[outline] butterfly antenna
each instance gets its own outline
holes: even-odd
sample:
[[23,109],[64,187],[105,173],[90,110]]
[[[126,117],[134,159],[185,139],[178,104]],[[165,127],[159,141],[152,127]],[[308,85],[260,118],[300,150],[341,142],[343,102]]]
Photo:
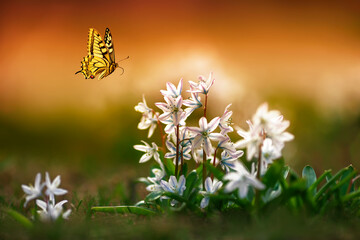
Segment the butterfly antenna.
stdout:
[[129,59],[129,56],[127,56],[127,57],[122,59],[117,62],[118,63],[125,60]]

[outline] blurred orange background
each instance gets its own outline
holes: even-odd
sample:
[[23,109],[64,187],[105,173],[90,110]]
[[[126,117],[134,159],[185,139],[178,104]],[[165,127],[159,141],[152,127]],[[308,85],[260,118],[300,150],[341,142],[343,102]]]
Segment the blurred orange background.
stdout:
[[[114,125],[121,123],[126,115],[141,98],[142,94],[147,95],[150,103],[161,100],[159,90],[164,88],[167,81],[177,83],[179,79],[196,80],[198,75],[208,75],[212,70],[217,81],[213,89],[213,103],[217,102],[222,109],[214,110],[214,114],[221,114],[228,103],[232,102],[234,111],[241,112],[235,117],[240,126],[254,112],[260,103],[271,100],[267,97],[279,94],[309,101],[323,114],[359,112],[360,88],[360,6],[357,1],[258,1],[252,2],[228,1],[90,1],[9,1],[1,3],[0,18],[0,48],[1,52],[0,107],[3,149],[4,153],[11,152],[6,146],[23,145],[20,139],[40,131],[48,132],[61,126],[75,122],[79,125],[85,125],[98,141],[92,144],[97,147],[105,139],[110,139],[113,131],[120,130]],[[117,60],[130,55],[130,59],[119,63],[126,70],[122,76],[120,69],[101,81],[84,79],[81,74],[74,75],[80,68],[80,62],[86,53],[87,33],[90,27],[95,28],[103,35],[107,26],[111,30]],[[285,118],[293,120],[295,112],[280,102],[272,106],[285,112]],[[127,106],[119,115],[109,113],[116,105]],[[67,119],[64,123],[45,128],[43,123],[61,121]],[[68,129],[69,135],[63,142],[77,136],[69,137],[77,127]],[[10,145],[8,135],[15,139]],[[106,119],[115,117],[110,124]],[[131,131],[137,132],[136,125]],[[55,138],[59,141],[59,133]]]

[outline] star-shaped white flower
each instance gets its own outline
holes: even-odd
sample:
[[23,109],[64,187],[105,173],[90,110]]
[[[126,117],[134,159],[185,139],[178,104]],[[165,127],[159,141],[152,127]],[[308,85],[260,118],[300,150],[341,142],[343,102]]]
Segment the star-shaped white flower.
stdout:
[[219,189],[222,187],[223,183],[214,178],[212,181],[210,177],[207,177],[205,181],[205,190],[207,191],[200,191],[200,192],[204,197],[201,201],[200,206],[201,208],[205,208],[208,206],[210,199],[210,195],[215,193]]
[[55,195],[63,195],[67,193],[68,191],[64,189],[60,188],[58,188],[61,182],[60,174],[51,182],[48,172],[46,172],[45,177],[45,182],[47,189],[45,193],[47,193],[45,194],[51,197],[49,198],[54,198]]
[[[186,112],[188,116],[196,109],[202,107],[201,99],[198,92],[191,92],[191,96],[190,98],[183,101],[183,105],[187,106],[188,108],[185,109]],[[190,87],[192,88],[191,85]]]
[[225,135],[226,134],[230,132],[233,132],[232,124],[231,119],[231,115],[232,117],[233,112],[229,110],[229,109],[232,104],[229,104],[225,109],[225,110],[222,116],[221,115],[219,126],[221,130],[221,134]]
[[41,183],[41,175],[42,174],[38,173],[35,178],[34,186],[33,186],[30,184],[29,186],[25,185],[21,185],[22,188],[26,195],[26,200],[24,204],[24,206],[25,208],[28,202],[41,196],[42,194],[42,190],[45,185],[44,183]]
[[234,162],[240,158],[244,153],[243,151],[239,150],[240,151],[236,151],[234,154],[230,155],[228,152],[224,151],[221,154],[221,159],[219,162],[221,167],[227,172],[231,171],[230,170],[235,168],[235,166]]
[[224,180],[230,181],[226,184],[225,188],[225,192],[229,193],[238,190],[238,194],[239,198],[245,198],[247,195],[249,188],[249,187],[253,187],[257,189],[261,190],[265,188],[265,185],[257,179],[256,179],[255,175],[249,173],[247,169],[238,161],[237,161],[233,164],[235,164],[235,172],[231,172],[227,173],[224,177]]
[[182,108],[181,109],[182,103],[183,101],[182,96],[177,96],[179,97],[175,98],[164,96],[164,101],[165,99],[166,103],[162,102],[158,102],[154,104],[164,112],[159,116],[159,120],[163,122],[163,121],[169,119],[171,116],[175,125],[178,125],[183,112],[184,112]]
[[187,112],[181,111],[183,112],[179,112],[178,119],[176,119],[175,120],[174,115],[169,118],[165,120],[160,121],[167,126],[165,128],[164,130],[166,133],[170,135],[175,133],[175,129],[178,124],[180,127],[185,126],[186,122],[185,122],[188,116],[186,113]]
[[153,172],[154,177],[150,177],[146,178],[150,181],[151,184],[146,187],[146,190],[151,192],[156,191],[156,192],[161,191],[163,190],[160,184],[160,182],[165,175],[165,172],[163,168],[162,164],[160,165],[161,169],[155,168],[152,169],[152,174]]
[[147,162],[149,160],[153,157],[158,163],[162,162],[160,160],[160,156],[158,152],[158,146],[153,142],[151,147],[148,143],[144,142],[146,141],[140,141],[145,145],[134,145],[134,149],[138,150],[139,151],[145,152],[145,154],[140,158],[139,163]]
[[219,141],[225,138],[224,137],[223,135],[219,133],[213,133],[213,132],[218,126],[220,121],[220,117],[216,117],[209,122],[209,125],[206,118],[202,117],[199,121],[199,128],[197,127],[188,127],[188,130],[194,134],[194,139],[192,142],[193,151],[198,148],[202,145],[204,149],[207,156],[211,154],[212,148],[211,141],[209,140]]
[[66,202],[67,204],[67,200],[64,200],[56,204],[55,205],[54,199],[53,199],[47,203],[43,201],[38,199],[37,201],[36,199],[36,204],[42,209],[37,211],[39,215],[41,220],[46,222],[50,221],[54,221],[60,217],[60,216],[65,219],[68,219],[69,215],[70,215],[71,211],[70,209],[66,211],[63,214],[63,207],[62,207]]
[[167,89],[168,90],[160,90],[161,94],[165,97],[168,97],[177,98],[182,95],[181,94],[183,86],[183,79],[181,78],[177,87],[175,87],[175,85],[169,82],[168,81],[166,85]]
[[138,103],[134,108],[136,109],[134,110],[143,114],[148,114],[152,112],[152,110],[149,106],[148,108],[145,98],[144,94],[143,97],[143,102]]
[[[180,196],[182,196],[184,191],[186,188],[185,183],[186,185],[186,180],[184,176],[185,175],[181,175],[178,182],[175,176],[170,176],[169,181],[170,182],[167,182],[163,180],[161,180],[160,184],[164,191],[174,193]],[[177,202],[176,200],[172,200],[171,205],[174,206]]]
[[137,103],[139,104],[135,106],[135,110],[141,113],[142,113],[142,117],[138,125],[138,129],[143,130],[148,129],[149,127],[148,138],[149,138],[152,136],[157,126],[158,116],[159,118],[159,113],[155,112],[150,108],[147,106],[146,101],[144,95],[143,97],[143,102]]
[[283,120],[283,116],[277,110],[268,111],[268,105],[265,103],[260,106],[253,117],[252,121],[247,121],[249,127],[249,131],[245,131],[241,129],[238,130],[237,133],[244,138],[236,143],[236,148],[247,148],[247,159],[250,160],[254,157],[259,157],[259,148],[263,143],[264,137],[272,139],[272,144],[276,150],[280,154],[284,146],[285,142],[290,141],[295,137],[293,135],[285,131],[290,125],[290,121]]
[[213,74],[212,71],[209,75],[208,79],[206,80],[204,76],[199,76],[199,82],[197,83],[190,81],[189,82],[191,88],[188,92],[201,93],[205,95],[207,95],[209,92],[211,87],[214,83],[215,79],[213,78]]

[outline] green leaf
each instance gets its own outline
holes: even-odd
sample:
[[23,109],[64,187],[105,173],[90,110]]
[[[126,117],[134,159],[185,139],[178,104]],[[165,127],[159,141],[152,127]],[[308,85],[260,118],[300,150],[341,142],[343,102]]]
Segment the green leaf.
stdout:
[[181,173],[179,175],[181,176],[182,175],[186,176],[187,174],[188,168],[188,164],[186,163],[184,163],[182,169]]
[[[306,187],[309,189],[311,185],[315,183],[317,179],[316,174],[314,170],[311,166],[307,165],[308,166],[305,166],[302,172],[302,177],[305,178],[306,182]],[[310,193],[314,196],[316,193],[316,188],[313,188]]]
[[317,188],[317,187],[326,177],[331,176],[331,170],[326,170],[309,188],[308,191],[311,192],[315,189]]
[[180,202],[187,202],[187,200],[181,196],[180,196],[177,194],[170,192],[167,192],[163,193],[163,195],[175,200],[179,201]]
[[212,173],[217,179],[221,181],[225,174],[223,173],[225,172],[223,172],[214,166],[210,163],[208,163],[207,161],[206,166],[210,173]]
[[345,169],[342,169],[338,172],[332,177],[331,177],[325,185],[319,190],[315,196],[315,200],[317,200],[322,196],[324,192],[332,186],[335,182],[347,169],[348,168],[343,168]]
[[30,229],[33,227],[33,223],[30,220],[20,213],[12,209],[7,209],[6,211],[9,216],[10,216],[20,224],[25,227],[25,228]]
[[360,189],[358,190],[353,192],[346,195],[342,198],[342,201],[345,202],[357,197],[360,197]]
[[175,167],[171,159],[164,159],[163,163],[164,162],[165,171],[169,177],[170,176],[175,175]]
[[[351,183],[352,177],[349,180],[344,183],[345,184],[340,187],[340,195],[343,196],[347,193],[348,189],[351,190],[348,192],[350,192],[354,191],[354,184],[352,184]],[[342,180],[344,179],[351,174],[352,175],[354,176],[356,173],[356,171],[354,175],[354,168],[350,165],[348,168],[348,170],[344,172],[345,173],[341,176],[340,180]],[[351,186],[349,185],[351,184]]]
[[157,200],[162,194],[162,192],[158,191],[154,191],[150,193],[145,197],[145,201],[147,202],[151,202]]
[[267,187],[268,188],[273,188],[278,181],[283,177],[283,174],[284,162],[280,160],[277,160],[272,164],[266,172],[262,179],[262,181]]
[[133,206],[99,206],[97,207],[92,207],[91,210],[93,212],[113,213],[118,213],[125,214],[130,213],[138,215],[153,215],[157,213],[153,210],[148,208]]
[[183,195],[184,195],[184,197],[188,199],[190,194],[195,186],[196,186],[198,179],[197,173],[196,171],[192,171],[186,178],[186,188]]
[[202,176],[202,174],[203,164],[202,163],[200,164],[199,165],[196,169],[197,174]]

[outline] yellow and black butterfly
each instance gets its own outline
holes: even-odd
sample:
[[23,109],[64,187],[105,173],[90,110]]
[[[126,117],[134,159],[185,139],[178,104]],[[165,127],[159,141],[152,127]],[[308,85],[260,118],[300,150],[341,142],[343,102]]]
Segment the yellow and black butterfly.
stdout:
[[[99,80],[111,74],[117,68],[121,68],[123,72],[125,70],[115,62],[115,54],[112,41],[112,36],[109,29],[107,27],[105,33],[104,42],[102,39],[98,31],[93,28],[90,28],[88,37],[87,50],[88,55],[85,57],[81,63],[81,70],[74,74],[82,73],[86,79],[90,78],[92,79],[99,75]],[[124,58],[126,59],[130,57]]]

